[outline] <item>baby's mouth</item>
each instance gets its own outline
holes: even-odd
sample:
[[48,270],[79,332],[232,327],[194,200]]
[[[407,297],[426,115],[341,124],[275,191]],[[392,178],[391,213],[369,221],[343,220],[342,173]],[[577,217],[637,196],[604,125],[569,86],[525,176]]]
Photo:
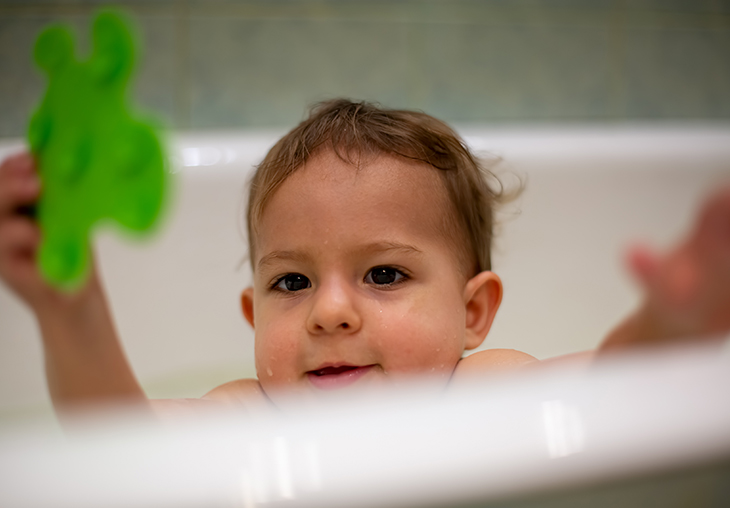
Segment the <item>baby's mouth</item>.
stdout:
[[344,366],[332,367],[326,367],[318,370],[310,371],[313,374],[317,376],[334,375],[338,375],[342,373],[351,370],[359,368],[355,366],[343,365]]
[[307,372],[307,376],[310,382],[316,387],[322,389],[333,389],[345,387],[353,383],[372,369],[373,365],[361,366],[341,365],[329,366]]

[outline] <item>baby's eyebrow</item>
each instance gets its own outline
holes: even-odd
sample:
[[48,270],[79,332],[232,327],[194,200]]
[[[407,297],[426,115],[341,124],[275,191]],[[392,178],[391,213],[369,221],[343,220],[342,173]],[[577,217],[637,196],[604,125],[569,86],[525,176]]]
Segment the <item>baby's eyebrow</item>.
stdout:
[[395,251],[411,254],[424,254],[421,250],[414,246],[398,242],[385,241],[373,243],[363,246],[360,250],[370,253],[377,253]]
[[309,256],[301,252],[288,250],[290,251],[274,251],[262,257],[258,263],[259,270],[269,264],[273,264],[277,261],[283,260],[290,261],[305,261],[309,259]]
[[[362,253],[373,254],[396,251],[400,253],[422,255],[423,251],[414,246],[398,242],[386,241],[367,244],[359,247],[353,250]],[[271,252],[262,257],[257,264],[258,268],[261,269],[268,265],[274,264],[278,261],[284,261],[307,262],[312,258],[309,255],[303,252],[292,250],[282,250]]]

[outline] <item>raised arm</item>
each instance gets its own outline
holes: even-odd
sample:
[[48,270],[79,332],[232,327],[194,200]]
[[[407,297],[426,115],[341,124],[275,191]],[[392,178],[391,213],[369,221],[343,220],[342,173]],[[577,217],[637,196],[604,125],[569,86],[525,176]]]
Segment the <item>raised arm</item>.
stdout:
[[454,374],[455,379],[474,373],[498,370],[509,370],[526,366],[537,368],[544,366],[589,366],[595,359],[620,351],[658,346],[683,340],[725,338],[730,331],[730,186],[726,186],[713,194],[704,202],[697,220],[685,240],[664,254],[655,253],[644,247],[638,246],[629,251],[627,266],[644,291],[644,299],[640,307],[609,333],[597,350],[580,352],[548,359],[539,363],[525,354],[510,350],[488,350],[475,353],[460,362]]
[[687,338],[720,336],[730,331],[730,185],[710,196],[704,204],[697,220],[687,238],[676,247],[664,254],[657,254],[644,247],[636,247],[629,252],[628,267],[641,286],[645,295],[644,302],[638,310],[609,334],[600,347],[599,354],[639,346],[647,346]]
[[42,336],[47,379],[50,395],[57,411],[95,404],[126,402],[147,405],[147,400],[128,363],[119,341],[103,289],[95,272],[85,286],[75,293],[66,293],[53,288],[44,281],[37,268],[35,258],[41,235],[37,225],[27,212],[40,196],[41,186],[31,154],[23,153],[8,158],[0,164],[0,276],[16,295],[30,307],[38,322]]

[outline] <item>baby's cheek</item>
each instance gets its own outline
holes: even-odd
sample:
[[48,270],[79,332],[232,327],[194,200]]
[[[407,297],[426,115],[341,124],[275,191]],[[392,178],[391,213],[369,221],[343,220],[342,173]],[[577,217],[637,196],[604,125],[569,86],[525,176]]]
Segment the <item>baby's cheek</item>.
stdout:
[[463,352],[458,333],[454,331],[453,323],[425,320],[420,321],[409,319],[407,317],[394,325],[392,334],[388,334],[387,343],[384,347],[388,350],[389,361],[392,371],[397,371],[428,375],[435,372],[452,372]]
[[430,313],[426,314],[429,318],[423,324],[419,342],[421,354],[419,356],[423,365],[428,366],[433,371],[443,371],[452,372],[464,352],[464,322],[463,309],[459,308],[446,309],[442,308],[432,308]]
[[256,368],[259,379],[262,383],[277,383],[290,381],[296,376],[296,343],[291,339],[296,336],[284,329],[264,329],[256,334],[255,349]]

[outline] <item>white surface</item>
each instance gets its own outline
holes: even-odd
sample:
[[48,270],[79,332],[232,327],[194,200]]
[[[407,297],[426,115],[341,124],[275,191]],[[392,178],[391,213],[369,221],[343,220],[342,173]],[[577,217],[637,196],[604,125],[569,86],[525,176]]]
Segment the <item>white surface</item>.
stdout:
[[[526,190],[518,201],[505,209],[494,250],[494,269],[506,284],[503,306],[483,347],[515,348],[543,358],[594,347],[613,324],[617,323],[635,303],[638,295],[621,267],[621,254],[630,241],[642,238],[659,247],[671,244],[689,227],[700,199],[719,182],[730,182],[730,125],[638,126],[547,126],[523,128],[465,128],[461,131],[477,150],[490,152],[505,159],[496,169],[526,178]],[[171,148],[177,179],[177,191],[161,234],[145,243],[131,243],[112,232],[102,232],[97,243],[98,258],[128,355],[145,388],[152,397],[199,396],[225,380],[253,375],[253,335],[238,312],[239,294],[251,278],[245,260],[246,246],[239,219],[249,172],[282,133],[227,133],[176,136]],[[30,314],[0,284],[0,419],[49,410],[37,332]],[[0,157],[10,153],[20,142],[9,140],[0,144]]]
[[[24,430],[0,434],[0,506],[16,508],[155,507],[229,506],[354,507],[449,506],[551,492],[697,467],[730,458],[730,350],[727,343],[723,349],[681,349],[646,359],[635,357],[614,360],[589,372],[541,371],[515,378],[494,378],[445,393],[418,386],[377,394],[371,399],[337,400],[314,407],[292,407],[281,413],[240,418],[227,414],[166,429],[147,427],[124,418],[106,427],[80,428],[70,441],[52,437],[40,431]],[[690,491],[693,506],[723,506],[728,499],[714,496],[712,483]],[[652,499],[634,495],[630,506],[646,506]]]

